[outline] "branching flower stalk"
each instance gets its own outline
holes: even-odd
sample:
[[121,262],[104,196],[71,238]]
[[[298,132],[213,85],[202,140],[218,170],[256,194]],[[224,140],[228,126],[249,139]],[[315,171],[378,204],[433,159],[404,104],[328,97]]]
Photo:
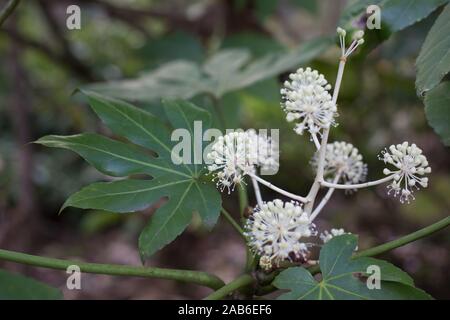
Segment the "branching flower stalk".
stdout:
[[[296,72],[291,74],[281,90],[282,101],[281,108],[286,114],[286,121],[294,123],[294,131],[300,135],[308,133],[317,150],[311,162],[312,167],[316,172],[315,177],[307,196],[301,196],[284,190],[259,176],[257,168],[278,165],[270,153],[269,141],[257,135],[254,130],[236,133],[229,133],[217,140],[208,156],[214,163],[208,167],[220,189],[234,190],[236,184],[242,184],[247,175],[251,180],[257,204],[244,227],[248,245],[254,253],[260,257],[259,266],[267,271],[279,266],[285,261],[302,263],[307,261],[310,247],[314,245],[309,238],[319,234],[313,222],[324,208],[336,190],[341,189],[351,192],[360,189],[388,183],[388,193],[399,198],[401,203],[409,202],[414,199],[413,189],[428,187],[428,178],[423,176],[431,172],[428,162],[421,149],[414,144],[407,142],[401,144],[393,145],[381,152],[379,159],[393,167],[382,170],[386,177],[377,180],[366,182],[367,166],[357,148],[346,142],[338,142],[328,143],[329,134],[332,127],[336,126],[337,102],[347,60],[364,42],[364,31],[357,31],[353,35],[350,45],[346,48],[346,31],[341,28],[337,28],[340,45],[339,65],[333,91],[330,95],[331,86],[322,74],[310,68],[299,68]],[[295,201],[285,202],[279,199],[265,202],[261,195],[259,184],[269,188],[283,196]],[[321,240],[325,242],[338,235],[346,233],[344,229],[334,229],[322,233]],[[316,207],[315,203],[321,188],[329,188]]]

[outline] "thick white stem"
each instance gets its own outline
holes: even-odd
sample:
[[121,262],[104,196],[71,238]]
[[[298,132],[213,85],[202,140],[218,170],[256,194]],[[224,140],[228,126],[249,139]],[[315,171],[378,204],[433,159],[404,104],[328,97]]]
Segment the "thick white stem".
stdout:
[[258,183],[255,178],[251,177],[252,182],[253,186],[253,187],[257,201],[258,206],[261,207],[263,205],[263,201],[260,190]]
[[307,202],[307,198],[299,196],[295,194],[288,192],[282,189],[263,179],[254,174],[250,173],[248,175],[253,179],[254,179],[258,182],[270,188],[275,191],[292,199],[305,203]]
[[391,175],[384,178],[377,180],[359,184],[344,184],[346,185],[341,184],[331,183],[324,181],[320,181],[320,184],[325,187],[333,188],[338,189],[357,189],[364,188],[377,185],[382,184],[391,180],[393,180],[395,175]]
[[[322,135],[321,146],[319,150],[319,157],[316,178],[307,197],[309,201],[305,208],[306,212],[310,214],[312,211],[314,204],[314,202],[320,188],[320,184],[319,181],[323,180],[323,176],[325,159],[326,148],[328,141],[328,139],[330,128],[325,128]],[[345,57],[341,57],[340,61],[332,98],[333,103],[336,104],[342,80],[346,61]]]
[[312,139],[315,145],[317,150],[319,150],[321,145],[320,144],[320,143],[317,137],[317,134],[313,133],[314,134],[311,134]]
[[[312,222],[318,215],[330,199],[332,195],[334,192],[335,188],[330,188],[327,192],[326,194],[317,207],[315,208],[310,217],[310,221]],[[335,184],[338,182],[341,176],[341,173],[338,173],[335,177],[333,181]]]

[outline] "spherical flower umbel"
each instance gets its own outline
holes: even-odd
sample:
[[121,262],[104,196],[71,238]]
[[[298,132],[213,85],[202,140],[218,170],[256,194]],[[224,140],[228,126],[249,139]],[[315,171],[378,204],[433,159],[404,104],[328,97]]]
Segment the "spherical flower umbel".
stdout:
[[308,130],[312,134],[320,133],[320,130],[335,125],[334,119],[337,115],[337,109],[329,92],[331,86],[324,77],[323,75],[308,67],[305,71],[302,67],[295,72],[289,75],[290,81],[285,81],[283,90],[281,88],[282,101],[282,107],[286,114],[286,118],[288,122],[296,121],[295,132],[299,134],[303,134],[304,130]]
[[246,234],[250,248],[256,253],[261,256],[261,266],[266,269],[270,269],[271,265],[277,265],[283,260],[297,261],[305,257],[308,252],[309,244],[305,243],[303,239],[312,236],[316,235],[315,227],[310,221],[307,213],[303,211],[302,207],[297,202],[285,202],[278,199],[270,202],[264,203],[261,207],[257,206],[245,225]]
[[[326,149],[324,167],[324,176],[330,180],[339,175],[339,179],[335,182],[341,182],[345,184],[356,184],[365,181],[367,174],[367,166],[363,161],[362,155],[359,152],[352,144],[344,142],[334,142],[327,145]],[[311,162],[314,169],[317,170],[318,162],[318,153],[316,153]]]
[[246,131],[248,137],[250,150],[249,155],[256,156],[256,159],[252,159],[253,163],[262,170],[268,172],[274,170],[275,172],[278,171],[279,163],[278,159],[279,153],[279,148],[278,143],[271,138],[266,135],[256,133],[256,130],[250,129]]
[[277,166],[278,162],[275,159],[274,152],[277,152],[277,148],[271,139],[257,134],[254,130],[232,132],[218,138],[211,148],[211,152],[207,154],[207,158],[213,162],[207,169],[215,175],[213,180],[217,180],[217,185],[222,192],[226,187],[229,193],[234,189],[235,185],[243,182],[244,176],[250,173],[254,173],[257,166],[266,168],[270,166]]
[[395,197],[399,195],[400,202],[404,203],[405,201],[409,203],[411,199],[414,199],[413,193],[413,188],[419,189],[419,185],[425,189],[428,185],[428,178],[423,176],[431,172],[431,169],[426,158],[422,153],[422,150],[414,144],[410,145],[407,141],[401,144],[393,145],[381,152],[379,159],[388,164],[391,164],[395,169],[384,168],[383,173],[386,175],[393,175],[393,182],[388,187],[388,194],[392,193]]

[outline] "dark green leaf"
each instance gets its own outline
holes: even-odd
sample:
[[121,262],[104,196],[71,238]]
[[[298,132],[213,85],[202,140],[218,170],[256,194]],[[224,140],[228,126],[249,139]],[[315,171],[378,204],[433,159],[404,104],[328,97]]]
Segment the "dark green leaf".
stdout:
[[171,192],[177,194],[178,196],[158,210],[141,234],[139,240],[139,244],[141,256],[145,258],[151,255],[163,246],[171,241],[184,230],[191,220],[193,212],[198,212],[202,218],[206,226],[211,227],[216,223],[218,216],[216,213],[220,212],[221,204],[220,194],[208,184],[204,184],[193,181],[189,181],[188,185],[179,185],[171,189]]
[[422,95],[429,90],[433,89],[443,78],[450,70],[450,5],[447,5],[443,11],[436,20],[426,38],[416,62],[417,70],[416,86],[420,95]]
[[211,114],[205,110],[200,108],[189,102],[180,100],[173,101],[167,100],[163,101],[165,111],[168,119],[173,127],[178,129],[182,128],[188,130],[190,137],[190,142],[192,151],[191,160],[194,165],[194,175],[197,176],[199,171],[200,171],[198,163],[203,163],[203,128],[209,128],[211,124]]
[[[320,253],[319,263],[323,280],[317,281],[306,269],[299,267],[290,268],[282,272],[275,278],[274,285],[280,289],[286,289],[291,291],[280,296],[279,299],[312,300],[377,299],[430,299],[431,297],[420,289],[415,288],[411,277],[404,272],[388,262],[372,258],[360,258],[352,259],[351,257],[357,245],[357,237],[353,235],[342,235],[334,238],[324,245]],[[368,266],[376,266],[380,269],[381,289],[369,289],[365,280],[368,275]]]
[[443,143],[448,146],[450,146],[450,82],[445,81],[427,93],[424,100],[425,106],[425,111],[428,122],[435,131],[441,138]]
[[448,2],[448,0],[425,0],[427,1],[419,0],[384,0],[381,5],[381,16],[383,25],[387,25],[391,32],[396,32],[405,29],[405,28],[418,22],[425,18],[440,6]]
[[62,292],[58,289],[54,288],[36,280],[16,274],[5,271],[0,269],[0,300],[54,300],[63,298]]
[[189,178],[189,176],[176,170],[163,159],[151,157],[132,145],[127,144],[95,134],[80,134],[69,136],[46,136],[35,142],[50,147],[65,148],[76,152],[99,171],[107,175],[120,177],[140,173],[148,174],[154,177],[169,173],[178,174]]
[[[173,160],[182,160],[172,149],[175,143],[170,140],[170,129],[150,113],[118,100],[108,98],[92,92],[86,92],[92,107],[102,120],[113,132],[126,138],[137,145],[151,149],[158,154],[157,158],[147,155],[142,148],[135,145],[113,140],[94,134],[84,134],[64,137],[58,136],[47,136],[37,142],[46,146],[66,148],[75,151],[103,173],[114,176],[128,176],[132,174],[141,173],[153,176],[153,180],[142,180],[128,179],[105,183],[95,183],[84,188],[67,199],[61,210],[67,207],[74,207],[86,209],[95,209],[121,213],[143,210],[166,196],[168,201],[151,217],[149,224],[141,234],[139,244],[142,258],[148,257],[178,236],[190,222],[193,214],[197,211],[206,227],[211,228],[217,221],[221,206],[221,198],[212,181],[202,182],[201,176],[204,172],[199,166],[186,163],[175,164]],[[191,148],[185,152],[196,152],[193,143],[194,135],[202,139],[204,130],[208,129],[211,121],[209,113],[188,102],[180,101],[164,101],[164,108],[172,128],[182,128],[188,130]],[[195,121],[201,121],[201,127],[195,127]]]
[[92,184],[82,189],[68,198],[64,204],[62,210],[67,207],[74,207],[86,209],[97,209],[121,213],[125,213],[143,210],[164,196],[168,196],[172,187],[179,185],[184,188],[191,183],[192,179],[188,178],[183,179],[182,176],[178,179],[173,176],[164,176],[150,180],[137,180],[131,179],[109,182],[101,182]]
[[[364,0],[360,1],[355,1],[349,4],[344,10],[340,20],[340,25],[346,27],[352,25],[366,15],[366,10],[369,5],[378,5],[381,10],[381,28],[389,29],[389,32],[393,33],[401,30],[420,21],[425,18],[440,6],[448,2],[448,0],[374,0]],[[359,28],[365,28],[362,24]]]
[[150,149],[158,153],[159,157],[170,159],[170,156],[172,144],[170,140],[170,132],[167,127],[162,124],[158,119],[148,112],[135,107],[125,102],[103,96],[93,92],[82,91],[88,96],[90,105],[105,124],[108,127],[116,134],[124,137],[136,144]]

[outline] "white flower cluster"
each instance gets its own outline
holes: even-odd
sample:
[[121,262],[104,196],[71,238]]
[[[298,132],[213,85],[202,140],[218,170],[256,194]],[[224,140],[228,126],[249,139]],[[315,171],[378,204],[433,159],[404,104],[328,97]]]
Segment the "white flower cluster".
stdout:
[[324,244],[331,240],[334,237],[342,235],[347,234],[344,229],[340,228],[341,229],[336,229],[334,228],[329,231],[323,231],[325,232],[321,233],[320,238]]
[[[367,174],[367,165],[362,161],[363,159],[357,148],[355,148],[352,144],[344,142],[335,142],[327,144],[325,156],[324,171],[324,176],[331,180],[335,177],[338,177],[340,181],[345,184],[356,184],[365,181]],[[311,162],[314,169],[317,170],[319,156],[317,152]]]
[[273,169],[278,169],[279,165],[278,160],[279,146],[271,138],[261,134],[257,134],[255,130],[251,129],[246,131],[248,138],[249,142],[250,140],[249,146],[251,149],[250,154],[256,155],[256,165],[262,170],[270,171]]
[[[335,84],[335,92],[333,97],[329,92],[331,88],[324,76],[311,68],[301,68],[291,74],[281,90],[282,100],[281,107],[286,113],[286,121],[295,123],[295,132],[300,135],[308,131],[318,150],[310,163],[317,173],[309,194],[304,197],[288,192],[257,176],[256,169],[278,168],[278,147],[269,139],[258,134],[253,130],[229,133],[219,139],[212,145],[212,151],[206,156],[213,162],[208,168],[213,174],[218,186],[223,191],[226,187],[229,193],[238,183],[242,183],[245,175],[251,175],[253,186],[258,204],[245,225],[245,235],[252,251],[259,256],[261,269],[269,270],[283,261],[304,262],[312,245],[305,240],[317,234],[313,221],[325,206],[336,189],[354,190],[390,182],[388,194],[399,196],[401,202],[408,202],[413,199],[412,188],[427,187],[429,178],[423,176],[431,172],[428,162],[421,149],[414,144],[405,143],[391,146],[383,151],[379,157],[387,164],[393,165],[394,169],[384,168],[383,173],[388,176],[378,180],[366,182],[367,167],[359,150],[349,143],[343,142],[326,143],[330,127],[336,125],[335,118],[337,114],[336,102],[347,58],[364,42],[362,30],[355,32],[348,48],[346,46],[346,31],[338,27],[341,52],[338,73]],[[263,203],[258,182],[278,193],[304,203],[305,209],[297,202],[284,202],[278,199]],[[320,238],[324,244],[334,237],[348,233],[341,229],[333,229],[321,233]],[[329,188],[319,204],[313,206],[321,186]]]
[[275,156],[278,148],[272,140],[262,135],[258,135],[254,130],[249,130],[245,132],[232,132],[218,138],[212,147],[211,152],[207,154],[207,158],[213,162],[207,169],[215,174],[214,180],[217,180],[217,185],[222,192],[226,187],[229,193],[234,189],[235,185],[243,182],[243,179],[246,174],[255,172],[256,167],[260,167],[266,169],[270,167],[277,167],[278,163]]
[[412,192],[412,188],[419,189],[419,185],[425,188],[428,186],[428,178],[423,176],[432,172],[426,157],[422,154],[422,150],[414,144],[410,145],[407,141],[401,144],[393,145],[381,152],[379,159],[396,167],[393,170],[386,168],[382,171],[386,175],[393,175],[393,182],[388,187],[388,194],[393,193],[395,197],[399,195],[400,203],[410,202],[410,199],[414,199]]
[[264,203],[261,207],[257,206],[254,212],[248,220],[245,226],[246,234],[249,240],[249,245],[253,251],[261,256],[260,264],[262,268],[268,269],[284,260],[296,261],[304,257],[308,252],[308,244],[301,239],[316,235],[315,227],[310,221],[307,213],[303,211],[302,207],[297,202],[285,202],[277,199],[270,202]]
[[321,129],[329,128],[330,126],[335,125],[334,119],[337,115],[337,110],[336,105],[332,102],[332,97],[328,91],[331,89],[331,85],[326,80],[323,75],[308,67],[305,71],[302,67],[295,72],[289,75],[290,81],[286,81],[281,91],[283,101],[282,106],[283,110],[287,113],[286,118],[288,122],[297,121],[294,131],[298,134],[303,134],[304,130],[308,130],[312,134],[319,134]]

